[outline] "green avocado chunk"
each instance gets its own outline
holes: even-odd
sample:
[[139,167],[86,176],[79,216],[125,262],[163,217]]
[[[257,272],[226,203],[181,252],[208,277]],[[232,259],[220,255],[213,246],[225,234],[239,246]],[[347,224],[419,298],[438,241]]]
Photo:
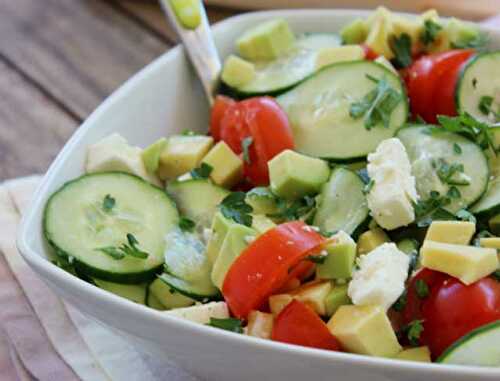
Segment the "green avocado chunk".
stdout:
[[321,279],[346,279],[351,277],[356,255],[356,244],[352,238],[346,233],[342,231],[331,237],[331,242],[324,248],[328,253],[324,262],[324,263],[317,265],[317,276]]
[[269,21],[263,22],[248,30],[237,40],[237,45],[239,52],[242,57],[251,61],[270,60],[278,58],[292,48],[295,42],[295,37],[288,24],[284,19],[275,19]]
[[146,148],[142,153],[142,159],[147,172],[151,174],[155,174],[158,169],[161,154],[167,144],[167,138],[161,138]]
[[257,232],[253,229],[241,224],[234,224],[228,229],[218,255],[213,266],[211,277],[214,284],[217,288],[222,289],[225,277],[228,271],[235,260],[248,245],[257,235]]
[[360,44],[364,42],[366,38],[368,33],[368,29],[365,22],[361,19],[357,19],[352,22],[343,28],[340,33],[342,40],[344,44]]
[[271,215],[277,213],[278,211],[277,197],[273,194],[269,188],[265,187],[257,187],[252,189],[247,193],[245,201],[253,208],[253,213],[257,215]]
[[348,285],[346,284],[344,285],[335,285],[325,299],[326,316],[331,317],[337,310],[337,309],[343,305],[347,305],[352,304],[347,292],[348,290]]
[[206,252],[207,257],[212,264],[214,264],[219,254],[221,247],[229,229],[232,226],[236,224],[223,216],[221,212],[217,212],[213,218],[211,229],[211,236],[209,240],[207,245]]
[[328,181],[330,170],[328,165],[324,160],[300,154],[291,150],[285,150],[276,156],[268,163],[270,178],[270,186],[272,191],[279,196],[288,199],[297,199],[306,195],[312,195],[318,193],[324,183]]

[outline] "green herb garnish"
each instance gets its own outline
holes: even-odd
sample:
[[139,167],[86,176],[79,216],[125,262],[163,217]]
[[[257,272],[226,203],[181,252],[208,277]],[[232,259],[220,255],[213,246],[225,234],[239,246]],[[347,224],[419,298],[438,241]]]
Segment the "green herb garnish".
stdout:
[[470,180],[465,176],[464,171],[464,165],[460,163],[448,163],[444,158],[440,158],[437,160],[433,160],[432,163],[433,168],[436,169],[436,172],[439,178],[444,184],[453,185],[470,185]]
[[407,329],[406,334],[410,345],[414,346],[418,346],[419,344],[420,339],[421,335],[424,330],[423,324],[423,320],[415,320],[413,321],[407,325]]
[[102,204],[102,209],[106,212],[108,213],[112,211],[112,210],[116,204],[116,200],[108,194],[104,197]]
[[493,97],[489,96],[482,96],[480,99],[478,106],[479,111],[484,115],[488,116],[492,115],[497,121],[500,120],[500,111],[496,112],[493,108]]
[[396,301],[392,306],[392,309],[395,311],[399,312],[403,311],[406,307],[407,303],[407,294],[406,289],[404,292]]
[[310,255],[304,258],[307,260],[316,264],[324,264],[328,256],[326,255]]
[[467,49],[472,48],[477,49],[485,47],[488,44],[489,40],[489,36],[485,33],[478,33],[477,35],[472,38],[461,40],[463,41],[456,42],[452,42],[450,46],[454,49]]
[[186,217],[181,217],[178,224],[180,229],[183,231],[190,232],[192,232],[196,224],[195,223],[195,222],[190,219]]
[[349,114],[354,119],[358,119],[364,116],[364,125],[367,130],[369,130],[379,124],[382,124],[384,128],[389,128],[390,116],[402,99],[402,95],[389,85],[385,78],[377,79],[367,74],[367,78],[376,84],[376,87],[368,93],[360,100],[351,104]]
[[274,200],[278,197],[267,187],[256,187],[247,192],[247,197],[259,197],[266,198],[272,200]]
[[496,280],[500,282],[500,270],[497,270],[490,275]]
[[189,129],[184,129],[181,134],[183,136],[194,136],[198,134],[194,131]]
[[447,196],[441,196],[439,192],[435,191],[430,191],[429,198],[425,200],[421,200],[414,204],[414,208],[416,216],[416,223],[418,227],[426,227],[430,225],[434,220],[455,220],[455,216],[443,208],[447,206],[451,203],[451,198]]
[[412,42],[411,37],[406,33],[402,33],[399,37],[393,36],[390,42],[391,48],[395,56],[394,61],[395,65],[399,68],[404,68],[409,66],[412,62],[412,57],[411,53],[412,49]]
[[249,136],[249,137],[244,138],[241,143],[243,155],[243,159],[248,165],[251,162],[249,152],[249,148],[252,144],[253,142],[253,138]]
[[315,198],[310,196],[305,196],[301,198],[290,202],[280,198],[277,199],[277,204],[278,212],[276,213],[270,214],[267,216],[283,221],[291,221],[298,220],[302,217],[307,215],[315,209],[316,203]]
[[213,327],[237,333],[243,333],[242,322],[240,319],[232,318],[222,318],[222,319],[210,317],[210,322],[206,325]]
[[237,223],[251,227],[253,219],[251,214],[254,209],[245,201],[246,195],[244,192],[233,192],[225,197],[222,201],[220,205],[220,209],[225,218],[231,219]]
[[462,149],[459,144],[455,143],[454,142],[453,149],[455,154],[460,155],[462,154]]
[[375,184],[375,181],[372,179],[370,179],[368,183],[364,186],[363,191],[363,192],[365,195],[369,194]]
[[201,163],[200,167],[194,169],[190,171],[190,174],[193,179],[205,179],[209,178],[210,175],[214,168],[210,165],[205,163]]
[[452,199],[457,199],[461,198],[461,193],[457,187],[456,186],[452,186],[448,189],[447,193],[447,197],[451,198]]
[[107,247],[97,248],[94,250],[102,252],[117,260],[122,260],[126,255],[141,259],[145,259],[150,255],[137,247],[139,243],[133,234],[129,233],[126,235],[128,243],[125,243],[120,246],[116,247],[112,246]]
[[428,19],[424,21],[423,29],[420,35],[420,41],[426,46],[431,44],[435,41],[438,34],[442,29],[442,26],[434,21],[430,19]]
[[418,279],[415,284],[415,291],[417,295],[420,299],[424,299],[428,297],[429,295],[429,288],[427,284],[424,280],[420,279]]

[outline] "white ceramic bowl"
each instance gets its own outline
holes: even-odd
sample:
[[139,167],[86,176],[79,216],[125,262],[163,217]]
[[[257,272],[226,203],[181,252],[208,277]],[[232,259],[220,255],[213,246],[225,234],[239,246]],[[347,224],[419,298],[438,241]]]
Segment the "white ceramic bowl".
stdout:
[[[500,369],[421,364],[312,349],[273,342],[231,333],[166,316],[161,313],[118,297],[88,284],[53,265],[47,260],[49,251],[42,234],[42,212],[48,196],[65,182],[82,174],[87,146],[113,132],[118,132],[135,144],[144,146],[163,136],[189,129],[206,130],[208,118],[208,108],[201,89],[180,47],[176,47],[139,72],[105,101],[78,130],[66,145],[50,168],[37,192],[29,212],[24,217],[18,238],[19,250],[30,265],[58,294],[89,315],[132,338],[141,348],[160,356],[167,356],[189,371],[207,380],[227,381],[240,380],[282,380],[293,381],[318,380],[357,381],[361,380],[380,381],[441,381],[500,380]],[[302,10],[251,13],[231,18],[216,25],[213,29],[219,51],[223,57],[232,51],[235,38],[246,28],[264,19],[278,16],[286,18],[296,32],[328,31],[335,32],[356,17],[366,17],[367,11]],[[496,45],[500,48],[500,33],[491,33]]]

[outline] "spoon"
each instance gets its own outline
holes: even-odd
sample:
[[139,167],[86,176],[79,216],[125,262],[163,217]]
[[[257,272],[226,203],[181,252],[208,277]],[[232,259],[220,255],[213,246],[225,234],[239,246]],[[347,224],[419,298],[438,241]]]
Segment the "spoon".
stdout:
[[181,39],[188,56],[202,84],[205,93],[210,104],[213,104],[216,88],[217,88],[222,65],[215,45],[206,14],[206,12],[201,0],[160,0],[162,8],[168,19]]

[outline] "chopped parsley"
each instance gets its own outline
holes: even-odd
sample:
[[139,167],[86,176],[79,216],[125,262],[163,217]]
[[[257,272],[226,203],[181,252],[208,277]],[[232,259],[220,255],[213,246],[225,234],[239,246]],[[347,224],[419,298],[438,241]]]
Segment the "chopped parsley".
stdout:
[[251,214],[254,209],[245,201],[246,195],[244,192],[232,192],[221,201],[220,208],[221,212],[226,218],[231,219],[237,223],[251,227],[253,219]]
[[451,198],[452,199],[457,199],[461,198],[461,193],[457,187],[456,186],[452,186],[448,189],[447,193],[447,197]]
[[442,183],[450,185],[470,185],[470,181],[468,177],[464,174],[464,165],[460,163],[448,163],[444,158],[440,158],[432,161],[432,165]]
[[244,159],[245,163],[250,164],[251,160],[250,161],[249,148],[253,143],[253,138],[251,137],[247,137],[243,139],[241,143],[243,155],[243,161]]
[[396,301],[392,306],[392,309],[395,311],[399,312],[403,311],[406,307],[407,303],[407,294],[406,289],[404,292]]
[[200,167],[194,169],[190,171],[190,174],[193,179],[205,179],[209,178],[210,175],[214,168],[210,165],[205,163],[201,163]]
[[321,255],[310,255],[304,258],[307,260],[316,264],[324,264],[328,256],[329,255],[323,255],[319,254]]
[[496,121],[500,120],[500,111],[496,112],[493,108],[493,97],[489,96],[482,96],[480,99],[478,106],[479,111],[484,115],[489,116],[493,116]]
[[192,232],[195,226],[195,222],[190,219],[186,217],[181,217],[178,224],[180,229],[183,231],[190,232]]
[[222,318],[222,319],[210,317],[210,322],[206,325],[232,332],[239,333],[243,333],[242,322],[240,319],[232,318]]
[[305,196],[301,198],[290,202],[290,201],[280,198],[277,199],[277,206],[278,210],[276,213],[270,214],[267,216],[283,221],[291,221],[298,220],[302,217],[309,215],[314,209],[316,205],[316,201],[314,197],[309,196]]
[[417,295],[420,299],[424,299],[428,297],[429,295],[429,288],[427,284],[424,280],[420,279],[418,279],[415,283],[415,291]]
[[362,99],[351,104],[349,114],[354,119],[364,118],[364,125],[367,131],[380,124],[385,128],[389,128],[390,116],[402,99],[402,94],[393,89],[384,78],[380,79],[367,75],[368,79],[376,84],[376,87],[365,95]]
[[194,136],[198,134],[195,131],[187,129],[186,129],[182,131],[181,135],[186,136]]
[[424,21],[423,29],[420,35],[420,41],[426,46],[431,44],[435,41],[438,34],[442,29],[442,26],[431,19],[428,19]]
[[406,334],[410,345],[414,346],[418,346],[422,332],[424,331],[423,322],[422,320],[415,320],[413,321],[407,325],[407,329]]
[[447,206],[451,203],[451,198],[447,196],[441,196],[439,192],[435,191],[430,191],[429,198],[425,200],[421,200],[414,204],[414,208],[416,216],[416,223],[418,227],[426,227],[430,225],[434,220],[455,220],[455,216],[443,208]]
[[411,52],[412,48],[412,42],[411,38],[407,33],[403,33],[398,37],[394,35],[390,41],[391,48],[395,56],[394,61],[396,67],[400,68],[404,68],[409,66],[412,62],[412,56]]
[[95,250],[106,254],[116,260],[120,260],[128,256],[129,256],[141,259],[145,259],[150,255],[137,247],[139,243],[133,234],[129,233],[126,235],[128,243],[125,243],[120,246],[111,246],[107,247],[97,248]]
[[496,280],[500,282],[500,270],[497,270],[490,275]]
[[475,216],[471,213],[465,209],[461,209],[456,213],[456,217],[460,220],[464,221],[468,221],[474,223],[474,224],[477,222]]
[[364,186],[363,191],[363,192],[365,195],[370,193],[370,192],[373,188],[374,184],[375,186],[375,181],[372,179],[370,179],[368,183]]
[[106,212],[108,213],[112,211],[116,204],[116,202],[115,198],[111,197],[111,195],[107,194],[104,198],[102,204],[102,209]]
[[459,144],[455,143],[454,142],[453,149],[454,153],[458,155],[461,155],[462,153],[462,149]]

